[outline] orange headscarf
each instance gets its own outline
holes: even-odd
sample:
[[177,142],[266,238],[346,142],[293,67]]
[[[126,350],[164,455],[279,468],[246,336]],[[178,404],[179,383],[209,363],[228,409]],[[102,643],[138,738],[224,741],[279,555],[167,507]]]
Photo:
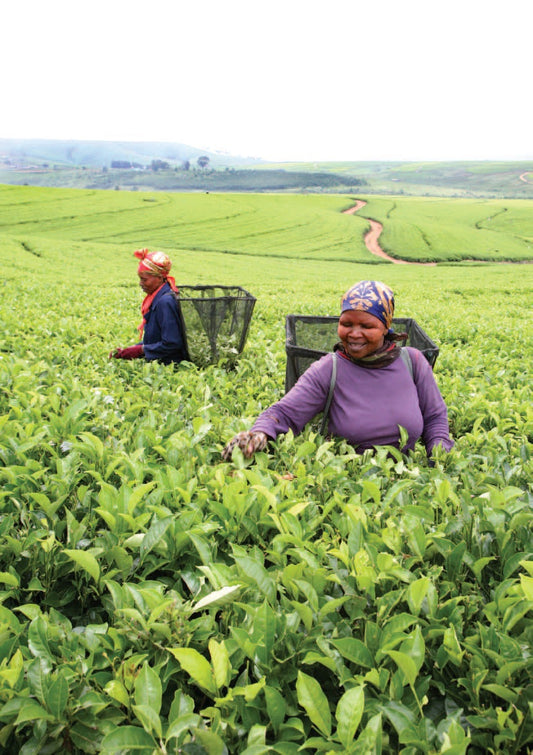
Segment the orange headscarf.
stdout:
[[163,252],[159,251],[151,252],[147,249],[134,251],[134,256],[140,260],[137,273],[148,272],[151,274],[162,278],[162,283],[154,292],[146,296],[142,303],[141,308],[143,319],[138,328],[141,338],[145,325],[145,316],[149,309],[153,300],[164,284],[168,283],[174,292],[178,292],[174,278],[168,274],[173,264],[169,257]]

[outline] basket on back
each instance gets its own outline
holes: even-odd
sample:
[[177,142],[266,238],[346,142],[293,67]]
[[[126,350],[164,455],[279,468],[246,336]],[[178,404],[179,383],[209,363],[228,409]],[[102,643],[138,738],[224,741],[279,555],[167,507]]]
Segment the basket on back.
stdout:
[[[335,316],[286,315],[286,341],[285,345],[287,357],[286,367],[285,390],[289,391],[299,378],[312,363],[326,354],[332,351],[334,346],[339,340],[337,329],[339,318]],[[414,347],[422,352],[433,368],[440,350],[413,318],[394,318],[392,322],[393,329],[399,333],[406,332],[408,337],[400,344]]]
[[201,367],[216,363],[223,360],[227,366],[233,365],[245,346],[256,298],[239,286],[209,285],[179,285],[177,299],[179,307],[186,350],[190,361]]

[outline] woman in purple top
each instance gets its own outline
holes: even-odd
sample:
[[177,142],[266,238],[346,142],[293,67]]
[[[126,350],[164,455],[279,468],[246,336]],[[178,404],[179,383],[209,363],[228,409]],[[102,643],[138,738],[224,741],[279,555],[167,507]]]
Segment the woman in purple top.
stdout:
[[408,346],[413,375],[401,357],[401,349],[397,342],[402,338],[391,330],[395,299],[391,289],[379,281],[360,281],[342,297],[338,331],[340,341],[333,352],[314,362],[284,397],[261,414],[250,430],[237,434],[224,448],[223,457],[228,460],[237,445],[246,458],[265,448],[268,441],[289,430],[298,434],[311,419],[325,408],[329,393],[334,359],[336,363],[335,385],[328,416],[329,435],[346,438],[359,452],[381,445],[400,446],[400,426],[407,431],[408,438],[403,450],[412,450],[421,437],[429,456],[435,446],[440,445],[448,452],[454,444],[450,437],[446,406],[438,388],[430,365],[420,351]]

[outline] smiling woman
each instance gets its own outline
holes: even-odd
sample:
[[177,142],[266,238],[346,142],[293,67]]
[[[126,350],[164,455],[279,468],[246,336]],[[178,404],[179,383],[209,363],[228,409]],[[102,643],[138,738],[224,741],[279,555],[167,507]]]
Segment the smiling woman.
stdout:
[[[341,299],[341,312],[338,325],[339,342],[332,352],[311,365],[294,386],[282,399],[261,414],[250,430],[238,434],[224,448],[223,457],[229,460],[235,447],[239,447],[246,458],[266,447],[268,441],[291,430],[297,435],[314,416],[323,411],[328,414],[329,434],[344,438],[360,452],[377,446],[392,445],[405,451],[412,450],[420,437],[429,456],[439,444],[448,452],[453,445],[449,432],[447,410],[428,362],[416,348],[407,347],[412,367],[412,376],[402,356],[402,347],[396,342],[404,336],[393,332],[391,328],[394,311],[394,297],[391,288],[378,281],[361,281],[350,288]],[[402,440],[401,427],[407,432],[407,441]]]

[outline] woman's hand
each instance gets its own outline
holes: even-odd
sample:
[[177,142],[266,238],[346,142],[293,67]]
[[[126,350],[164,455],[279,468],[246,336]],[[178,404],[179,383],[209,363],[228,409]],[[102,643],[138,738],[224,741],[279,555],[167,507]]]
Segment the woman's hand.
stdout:
[[140,358],[145,355],[144,354],[143,344],[138,344],[133,346],[127,347],[123,349],[119,348],[116,349],[109,354],[109,358],[126,359],[126,360]]
[[227,461],[231,459],[234,448],[239,447],[245,458],[250,458],[255,452],[263,450],[266,446],[268,441],[266,434],[260,431],[244,431],[237,434],[225,447],[222,452],[222,458]]

